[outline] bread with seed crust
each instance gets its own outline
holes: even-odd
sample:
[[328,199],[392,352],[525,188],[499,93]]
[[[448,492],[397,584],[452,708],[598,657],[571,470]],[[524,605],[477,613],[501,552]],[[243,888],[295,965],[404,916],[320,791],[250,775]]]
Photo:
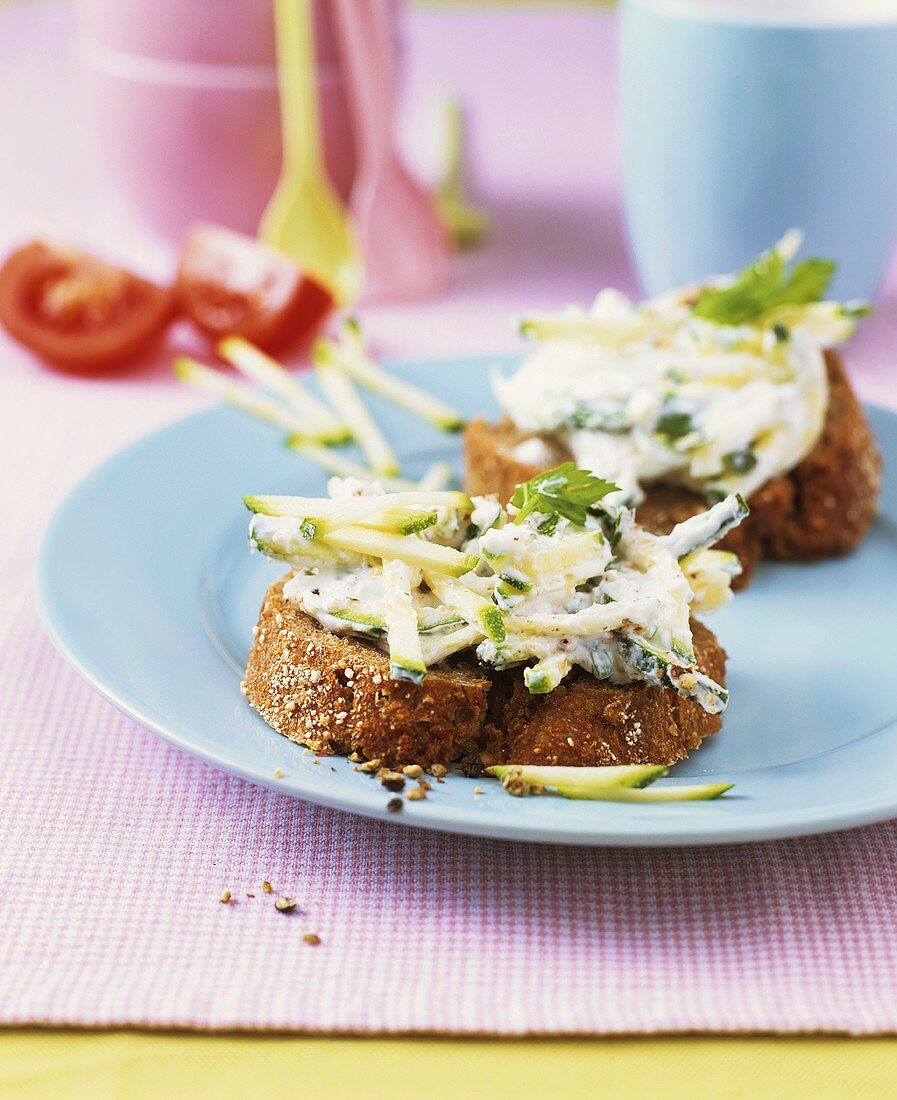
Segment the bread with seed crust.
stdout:
[[244,680],[244,691],[250,703],[273,729],[318,753],[348,755],[356,751],[368,759],[380,758],[385,765],[444,763],[475,751],[486,721],[491,678],[470,659],[445,664],[430,671],[422,685],[390,679],[388,656],[361,639],[331,633],[282,594],[286,576],[267,590]]
[[[508,680],[499,720],[491,725],[482,757],[486,763],[509,763],[572,766],[606,766],[622,764],[673,764],[698,747],[703,738],[718,732],[722,724],[721,716],[706,713],[698,704],[669,690],[641,683],[614,685],[600,682],[578,667],[553,691],[544,695],[530,695],[519,672]],[[700,622],[691,621],[696,658],[702,671],[722,685],[725,680],[726,654],[711,631]]]
[[[876,515],[882,477],[881,458],[867,420],[847,378],[838,352],[825,352],[829,389],[829,401],[822,435],[810,454],[789,472],[768,482],[750,498],[751,514],[719,543],[719,548],[738,554],[744,571],[733,583],[733,589],[747,586],[760,557],[806,561],[847,553],[859,545]],[[540,436],[549,448],[550,459],[538,466],[516,460],[513,452],[517,445],[534,435],[518,429],[508,417],[493,425],[480,417],[470,422],[465,433],[465,486],[472,495],[495,494],[502,500],[510,499],[516,485],[572,457],[569,451],[550,437]],[[698,494],[674,487],[650,486],[635,515],[640,524],[658,534],[667,533],[675,524],[708,507]]]
[[[529,696],[519,668],[497,673],[480,667],[470,651],[431,669],[422,685],[390,680],[388,656],[366,641],[329,632],[283,595],[284,577],[266,592],[242,688],[249,702],[272,729],[320,754],[360,754],[392,768],[414,763],[424,767],[478,758],[485,763],[552,764],[673,763],[721,728],[721,720],[665,688],[644,684],[606,685],[578,669],[548,696]],[[720,683],[724,682],[725,654],[708,628],[692,622],[699,667]]]

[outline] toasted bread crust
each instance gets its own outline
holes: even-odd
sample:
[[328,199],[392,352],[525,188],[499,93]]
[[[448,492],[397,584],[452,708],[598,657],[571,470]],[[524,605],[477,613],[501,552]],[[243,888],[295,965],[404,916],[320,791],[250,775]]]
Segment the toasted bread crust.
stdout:
[[[526,432],[518,428],[508,416],[503,416],[498,422],[491,422],[482,417],[474,418],[467,423],[463,433],[465,474],[464,482],[467,492],[476,495],[494,494],[501,502],[509,502],[517,485],[529,480],[544,470],[572,459],[572,455],[568,449],[550,436]],[[545,444],[552,456],[550,460],[538,465],[517,460],[513,452],[518,445],[531,438],[537,438]]]
[[[488,763],[576,766],[603,766],[646,763],[672,764],[699,746],[703,738],[719,731],[722,717],[706,713],[695,703],[672,692],[644,684],[610,685],[602,683],[578,669],[551,693],[537,696],[529,694],[519,673],[514,679],[499,722],[492,724],[483,758]],[[712,633],[700,622],[692,621],[696,655],[701,669],[720,683],[724,683],[726,654]]]
[[[480,755],[485,763],[552,764],[673,763],[721,727],[721,721],[667,689],[641,684],[614,687],[577,673],[548,696],[530,696],[517,669],[498,674],[484,671],[468,656],[454,665],[434,668],[421,686],[390,680],[388,657],[360,640],[330,633],[283,596],[283,579],[266,592],[242,690],[251,704],[273,729],[322,755],[358,753],[392,768],[413,763],[426,767]],[[699,666],[720,683],[724,682],[725,654],[710,631],[698,622],[692,623]]]
[[[881,460],[872,432],[847,378],[838,352],[826,351],[830,397],[822,435],[811,453],[792,471],[769,482],[750,498],[751,514],[720,543],[720,547],[737,553],[744,569],[732,587],[745,588],[761,556],[806,561],[848,552],[860,544],[875,516],[881,484]],[[553,449],[553,461],[541,467],[517,461],[512,453],[516,445],[533,434],[521,431],[507,417],[494,425],[481,418],[471,421],[465,432],[466,487],[471,494],[495,493],[503,500],[509,499],[516,485],[572,455],[550,437],[542,437]],[[672,526],[707,507],[698,495],[682,489],[652,485],[636,514],[640,523],[656,533],[666,533]]]
[[388,656],[364,642],[327,631],[283,596],[284,578],[268,590],[262,608],[244,682],[244,692],[250,703],[273,729],[320,754],[349,754],[357,751],[368,759],[380,758],[385,765],[447,763],[474,750],[486,719],[490,678],[472,662],[431,671],[422,686],[390,679]]

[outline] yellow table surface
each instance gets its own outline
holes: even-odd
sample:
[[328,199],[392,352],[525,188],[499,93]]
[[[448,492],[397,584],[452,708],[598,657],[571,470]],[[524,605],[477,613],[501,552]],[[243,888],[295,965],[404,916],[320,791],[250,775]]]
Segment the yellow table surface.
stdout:
[[757,1038],[695,1037],[563,1040],[499,1040],[200,1035],[120,1031],[104,1032],[21,1030],[0,1033],[0,1096],[5,1100],[90,1100],[269,1096],[289,1096],[295,1100],[369,1100],[497,1098],[577,1100],[581,1098],[723,1098],[813,1100],[848,1097],[876,1099],[897,1095],[897,1042],[887,1038]]

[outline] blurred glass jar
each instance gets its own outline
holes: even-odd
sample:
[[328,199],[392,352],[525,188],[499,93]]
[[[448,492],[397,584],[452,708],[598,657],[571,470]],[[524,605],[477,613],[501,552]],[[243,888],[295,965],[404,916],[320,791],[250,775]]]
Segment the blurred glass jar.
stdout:
[[[88,128],[109,175],[139,214],[154,229],[167,239],[178,240],[193,221],[209,221],[253,234],[278,179],[281,156],[272,0],[76,0],[77,22],[76,54],[81,72]],[[354,140],[328,0],[312,0],[318,63],[318,95],[325,163],[336,190],[347,198],[355,170]]]

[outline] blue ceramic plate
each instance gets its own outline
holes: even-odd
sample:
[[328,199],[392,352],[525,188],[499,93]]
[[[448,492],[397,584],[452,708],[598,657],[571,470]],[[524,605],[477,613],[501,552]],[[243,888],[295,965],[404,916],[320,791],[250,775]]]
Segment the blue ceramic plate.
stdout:
[[[735,782],[733,794],[714,802],[639,806],[508,797],[495,782],[452,776],[424,801],[405,804],[401,815],[386,814],[386,792],[340,757],[318,766],[302,749],[270,730],[246,705],[238,686],[263,592],[283,569],[247,552],[244,493],[323,494],[326,478],[282,447],[275,432],[227,408],[216,408],[174,424],[123,451],[84,480],[59,510],[45,538],[39,562],[39,592],[46,624],[63,654],[93,687],[131,717],[185,750],[240,776],[305,799],[403,824],[528,841],[613,845],[709,844],[777,838],[850,827],[897,815],[897,684],[893,659],[897,605],[897,481],[892,477],[884,492],[882,516],[859,551],[845,559],[809,566],[764,563],[752,587],[711,621],[729,654],[731,701],[723,731],[675,770],[672,782],[696,778]],[[395,367],[467,411],[494,411],[486,373],[493,360],[411,362]],[[373,402],[412,476],[439,457],[459,462],[459,443],[385,405]],[[873,408],[871,414],[889,471],[897,471],[897,415]]]

